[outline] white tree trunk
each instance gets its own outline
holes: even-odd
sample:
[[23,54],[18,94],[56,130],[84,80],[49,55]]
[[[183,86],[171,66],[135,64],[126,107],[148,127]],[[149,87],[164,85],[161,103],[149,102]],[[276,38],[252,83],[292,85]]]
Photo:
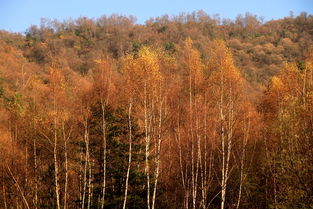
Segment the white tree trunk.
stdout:
[[59,190],[60,192],[59,177],[58,163],[57,154],[57,143],[58,139],[57,132],[57,119],[56,112],[57,114],[56,107],[56,100],[54,95],[54,97],[54,131],[54,152],[53,150],[54,155],[54,159],[55,177],[55,185],[56,201],[57,209],[60,209],[60,197]]
[[83,184],[82,201],[82,209],[86,208],[85,207],[86,196],[87,182],[87,167],[89,163],[89,140],[88,125],[86,120],[84,123],[85,129],[85,133],[84,140],[86,149],[85,158],[83,178]]
[[237,203],[236,208],[239,209],[241,198],[242,193],[242,189],[245,177],[244,169],[246,150],[247,142],[249,137],[250,127],[250,117],[249,119],[247,127],[245,127],[245,131],[243,139],[242,149],[240,165],[240,182],[238,195],[238,199]]
[[226,156],[225,144],[224,125],[224,113],[223,109],[224,101],[223,103],[224,91],[223,81],[223,77],[221,74],[221,89],[220,100],[219,109],[220,113],[221,129],[221,138],[222,164],[222,170],[221,189],[221,209],[224,209],[225,202],[226,186],[226,170],[225,166]]
[[67,199],[68,193],[67,195],[68,191],[68,160],[67,143],[68,139],[70,136],[70,132],[68,137],[66,137],[65,130],[64,120],[62,123],[62,129],[64,144],[64,150],[65,166],[65,176],[64,193],[64,209],[67,209]]
[[92,203],[93,187],[92,181],[93,179],[93,174],[92,170],[93,166],[93,163],[90,158],[90,152],[89,150],[88,165],[88,171],[89,175],[88,180],[88,197],[87,208],[90,209]]
[[[161,147],[162,137],[162,103],[161,93],[160,94],[160,98],[159,117],[158,135],[157,148],[156,168],[155,175],[154,187],[152,203],[152,209],[156,208],[155,207],[156,196],[158,180],[159,178],[160,160]],[[160,91],[161,92],[161,88]]]
[[179,152],[179,161],[181,177],[183,187],[184,191],[184,207],[187,208],[187,206],[186,199],[188,202],[187,193],[187,187],[185,179],[186,179],[183,166],[182,151],[182,146],[180,129],[180,124],[179,120],[180,120],[178,117],[177,134],[177,140]]
[[[79,173],[79,200],[81,204],[83,199],[82,197],[83,195],[82,196],[83,192],[83,185],[82,181],[83,179],[82,175],[83,171],[82,165],[83,159],[83,152],[81,147],[80,150],[80,158]],[[81,207],[82,209],[82,204]]]
[[128,166],[126,178],[125,189],[124,199],[123,208],[124,209],[126,208],[127,196],[128,191],[128,187],[129,175],[131,166],[132,154],[132,129],[131,116],[132,102],[130,102],[129,105],[128,119],[129,121],[129,153]]
[[103,143],[103,178],[102,191],[101,208],[102,209],[104,208],[105,195],[106,187],[106,163],[107,165],[106,158],[107,147],[106,136],[106,128],[105,111],[105,107],[103,99],[103,97],[101,98],[102,116],[102,125]]
[[4,209],[7,209],[6,194],[5,188],[3,185],[3,193],[4,205]]
[[22,190],[19,184],[13,174],[9,166],[7,166],[7,168],[17,188],[20,193],[24,203],[27,209],[30,209],[29,205],[23,191]]
[[150,209],[150,179],[149,162],[149,158],[150,154],[149,150],[150,144],[150,138],[149,127],[147,126],[150,126],[148,122],[148,118],[147,95],[147,84],[145,80],[144,87],[144,104],[145,130],[145,138],[146,142],[145,149],[145,172],[147,180],[147,205],[148,209]]

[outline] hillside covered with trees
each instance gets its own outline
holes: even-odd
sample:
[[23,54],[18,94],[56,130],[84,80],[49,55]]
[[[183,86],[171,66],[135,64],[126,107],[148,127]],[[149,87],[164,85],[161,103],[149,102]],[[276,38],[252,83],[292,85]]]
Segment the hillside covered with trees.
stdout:
[[166,15],[146,21],[144,25],[136,24],[136,18],[114,15],[91,19],[85,17],[63,21],[42,19],[40,26],[31,26],[23,35],[0,30],[0,208],[87,208],[124,208],[172,209],[191,208],[313,208],[313,16],[306,13],[266,22],[252,14],[239,15],[235,20],[222,19],[217,15],[212,17],[201,11],[170,17]]

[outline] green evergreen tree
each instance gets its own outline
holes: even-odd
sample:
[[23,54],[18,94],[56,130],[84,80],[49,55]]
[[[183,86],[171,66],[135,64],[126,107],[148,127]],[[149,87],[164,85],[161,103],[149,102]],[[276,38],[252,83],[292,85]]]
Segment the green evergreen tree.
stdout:
[[[107,181],[105,203],[105,208],[122,208],[124,195],[126,174],[128,165],[128,137],[129,133],[128,126],[128,115],[122,108],[115,109],[108,106],[105,109],[105,113],[107,140]],[[128,198],[127,202],[128,208],[145,208],[145,178],[143,170],[144,157],[142,151],[143,147],[140,143],[142,136],[135,121],[132,121],[133,127],[132,133],[133,137],[133,152],[132,163],[130,173]],[[101,104],[97,102],[91,109],[91,114],[89,119],[90,131],[90,143],[91,157],[94,161],[94,174],[93,183],[94,187],[93,196],[93,203],[92,208],[98,208],[98,199],[101,195],[101,191],[103,179],[103,163],[102,128],[102,115]]]

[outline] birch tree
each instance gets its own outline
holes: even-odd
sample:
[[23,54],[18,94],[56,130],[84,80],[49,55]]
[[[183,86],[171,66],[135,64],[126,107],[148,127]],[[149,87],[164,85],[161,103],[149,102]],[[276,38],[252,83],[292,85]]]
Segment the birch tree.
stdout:
[[102,112],[102,124],[103,146],[103,182],[102,187],[101,208],[103,209],[104,207],[105,195],[106,189],[107,157],[107,131],[105,115],[105,111],[106,107],[109,103],[109,99],[111,95],[112,81],[111,83],[112,75],[112,66],[111,68],[112,63],[108,60],[95,60],[98,65],[99,71],[96,75],[95,82],[95,87],[98,92],[100,100]]
[[227,185],[234,167],[231,162],[232,161],[234,142],[234,133],[236,126],[235,122],[238,116],[239,108],[240,110],[241,95],[243,88],[243,81],[238,70],[234,65],[231,53],[222,41],[216,41],[214,50],[209,64],[213,72],[210,78],[211,82],[215,84],[215,95],[218,106],[219,130],[221,157],[221,178],[220,182],[221,188],[221,209],[226,208],[226,201]]
[[201,87],[203,80],[203,65],[201,61],[199,52],[193,48],[191,39],[190,38],[185,41],[183,54],[185,67],[189,74],[189,90],[188,88],[189,94],[189,141],[191,145],[191,172],[192,206],[193,209],[197,208],[197,198],[199,170],[201,159],[201,138],[199,130],[199,126],[200,116],[197,112],[203,105],[201,103],[201,99],[203,95],[201,95]]
[[[136,107],[136,112],[141,120],[141,124],[145,134],[145,168],[147,192],[147,206],[149,209],[155,207],[155,196],[157,187],[160,162],[160,158],[159,158],[161,146],[161,138],[154,134],[153,119],[158,117],[161,124],[162,123],[161,114],[158,116],[156,114],[157,106],[162,104],[161,103],[157,104],[156,98],[158,98],[158,91],[160,91],[162,78],[159,65],[157,53],[147,47],[143,47],[138,53],[138,55],[129,55],[124,58],[123,63],[123,72],[129,77],[131,90],[134,97],[138,102],[134,104],[134,110]],[[151,176],[150,166],[151,146],[152,143],[157,143],[156,154],[156,165],[154,175]],[[151,198],[151,177],[154,178],[154,189],[152,199]],[[156,139],[156,142],[151,140]]]

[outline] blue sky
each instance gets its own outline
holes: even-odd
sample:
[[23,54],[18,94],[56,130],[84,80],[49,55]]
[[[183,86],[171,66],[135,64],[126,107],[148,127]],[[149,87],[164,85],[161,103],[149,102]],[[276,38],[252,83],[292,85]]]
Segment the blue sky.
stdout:
[[220,14],[220,17],[234,19],[238,14],[242,14],[249,12],[263,17],[267,20],[276,19],[288,16],[290,11],[294,11],[294,15],[298,15],[302,10],[309,14],[313,14],[313,0],[187,0],[128,0],[0,0],[0,29],[16,32],[24,32],[32,24],[38,25],[41,18],[45,18],[62,20],[70,18],[76,18],[82,16],[86,16],[92,18],[96,18],[105,15],[115,14],[124,15],[133,15],[137,17],[137,23],[143,24],[147,19],[167,14],[170,16],[177,15],[182,12],[190,12],[198,10],[204,10],[208,15]]

